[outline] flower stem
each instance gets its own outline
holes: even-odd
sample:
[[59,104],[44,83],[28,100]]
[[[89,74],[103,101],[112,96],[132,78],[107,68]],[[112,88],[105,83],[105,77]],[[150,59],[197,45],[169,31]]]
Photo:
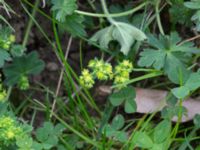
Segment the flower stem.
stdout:
[[164,35],[164,31],[162,25],[160,17],[159,8],[160,0],[157,0],[155,8],[156,12],[156,16],[158,27],[159,29],[161,34]]
[[115,20],[109,15],[109,13],[105,0],[101,0],[101,4],[104,12],[106,16],[106,17],[111,24],[115,24]]
[[75,10],[75,13],[82,15],[94,17],[101,17],[99,18],[103,17],[107,17],[108,16],[113,18],[115,17],[119,17],[126,16],[132,14],[137,11],[143,8],[147,3],[145,2],[141,4],[134,8],[130,10],[119,13],[115,13],[107,15],[105,14],[95,13],[87,12],[79,10]]

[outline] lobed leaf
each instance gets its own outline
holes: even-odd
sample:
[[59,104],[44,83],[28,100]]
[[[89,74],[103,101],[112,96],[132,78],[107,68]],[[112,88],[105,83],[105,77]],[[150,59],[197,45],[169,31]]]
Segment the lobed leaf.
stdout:
[[37,52],[32,52],[27,55],[22,56],[20,57],[16,57],[14,58],[12,63],[6,66],[5,67],[3,71],[6,77],[6,81],[5,81],[7,85],[13,85],[19,82],[21,76],[34,75],[39,74],[44,68],[44,62],[38,58],[38,56]]
[[131,25],[127,23],[120,22],[116,22],[110,26],[103,29],[94,34],[92,38],[91,37],[91,41],[98,42],[99,42],[100,46],[104,48],[108,48],[108,44],[112,41],[116,41],[120,44],[121,48],[120,50],[124,55],[128,55],[128,51],[129,52],[132,45],[135,41],[135,40],[140,41],[142,41],[146,39],[146,35],[140,30],[134,26]]
[[11,59],[10,55],[6,50],[0,49],[0,67],[1,69],[4,65],[6,60],[7,61],[10,61]]
[[58,21],[64,22],[66,20],[66,16],[68,15],[72,15],[74,11],[75,10],[77,9],[76,0],[51,0],[51,2],[53,5],[51,9],[53,10],[51,11],[54,11],[56,16],[55,16]]

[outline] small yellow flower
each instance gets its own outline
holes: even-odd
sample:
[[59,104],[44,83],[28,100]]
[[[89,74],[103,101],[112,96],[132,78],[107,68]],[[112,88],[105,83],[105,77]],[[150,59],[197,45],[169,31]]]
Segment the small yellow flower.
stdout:
[[10,45],[6,43],[5,42],[2,46],[3,49],[8,50],[10,47]]
[[90,60],[88,66],[88,67],[92,69],[95,68],[96,64],[96,60],[92,59],[94,60]]
[[88,69],[84,69],[82,72],[82,74],[79,78],[80,82],[80,84],[86,88],[92,88],[94,84],[94,80],[92,75],[89,71]]
[[30,85],[29,86],[29,81],[27,76],[22,76],[20,79],[19,84],[18,85],[21,90],[27,90],[28,89]]
[[101,60],[97,61],[96,64],[95,69],[101,68],[104,64],[105,63]]
[[128,60],[123,60],[120,65],[129,72],[131,72],[133,68],[133,67],[132,63]]
[[120,73],[120,77],[121,76],[125,78],[129,78],[129,72],[125,71],[123,71]]
[[9,117],[3,116],[2,118],[1,116],[0,123],[0,127],[2,127],[11,126],[14,122],[14,120],[13,119]]
[[12,130],[8,130],[6,134],[8,140],[9,139],[13,139],[15,136],[14,132]]
[[97,79],[102,80],[106,80],[107,76],[105,76],[103,71],[100,71],[96,72]]
[[84,76],[88,76],[90,74],[88,69],[84,69],[82,72],[83,77]]
[[18,125],[16,121],[10,117],[8,116],[1,116],[0,119],[0,143],[10,143],[8,142],[12,143],[14,138],[15,140],[16,138],[16,137],[21,135],[23,132],[22,128],[20,127],[18,127]]
[[[122,84],[128,82],[130,79],[130,74],[133,69],[133,66],[131,62],[127,60],[124,60],[115,67],[114,78],[114,83],[115,85],[120,84]],[[121,88],[120,86],[119,88]]]
[[128,79],[130,78],[126,78],[122,76],[116,76],[114,80],[114,84],[122,84],[130,80]]
[[113,78],[113,73],[111,64],[103,61],[104,60],[93,59],[95,60],[90,60],[88,67],[91,68],[92,71],[94,76],[95,77],[99,80],[103,81],[104,80],[108,80]]
[[9,36],[9,41],[12,43],[14,43],[16,40],[15,34],[14,36],[13,34]]

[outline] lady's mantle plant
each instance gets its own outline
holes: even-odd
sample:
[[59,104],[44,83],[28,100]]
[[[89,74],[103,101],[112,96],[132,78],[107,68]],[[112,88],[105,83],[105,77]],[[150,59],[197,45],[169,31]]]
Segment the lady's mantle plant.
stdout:
[[[95,60],[90,60],[88,67],[90,69],[83,69],[83,70],[80,77],[79,76],[81,85],[85,87],[86,88],[92,88],[95,82],[94,80],[97,79],[101,81],[106,81],[114,79],[114,84],[116,85],[125,83],[130,80],[129,79],[130,73],[131,73],[133,69],[133,65],[132,64],[129,60],[125,60],[121,62],[116,66],[115,65],[114,71],[111,64],[102,60],[94,59]],[[122,84],[121,88],[123,86]],[[91,69],[91,73],[90,71]]]
[[13,143],[14,143],[18,136],[22,136],[23,132],[23,130],[19,125],[19,123],[12,118],[8,116],[3,115],[3,116],[0,117],[0,143],[3,145],[7,146]]

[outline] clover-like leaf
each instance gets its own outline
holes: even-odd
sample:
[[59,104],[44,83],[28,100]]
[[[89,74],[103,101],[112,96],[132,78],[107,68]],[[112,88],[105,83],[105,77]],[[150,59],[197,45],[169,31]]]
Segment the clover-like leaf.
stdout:
[[171,128],[171,122],[168,120],[164,120],[161,122],[155,127],[154,132],[154,142],[158,143],[162,143],[163,142],[170,136]]
[[56,18],[57,20],[62,22],[65,21],[67,15],[69,15],[73,14],[74,10],[76,10],[77,9],[76,0],[51,0],[51,2],[53,5],[51,9],[55,12]]
[[116,115],[112,121],[111,125],[109,124],[107,124],[104,128],[104,130],[106,137],[112,137],[117,140],[121,142],[123,142],[127,141],[128,137],[125,131],[121,130],[120,130],[124,125],[125,121],[124,123],[124,118],[123,116],[119,114],[120,115]]
[[192,73],[185,84],[186,88],[187,87],[192,91],[193,91],[200,87],[200,72],[195,72],[197,73]]
[[196,114],[193,120],[194,125],[198,128],[200,128],[200,114]]
[[136,131],[134,137],[133,138],[133,142],[135,142],[138,147],[149,149],[153,147],[153,142],[150,137],[146,132]]
[[33,142],[32,138],[27,135],[23,135],[25,136],[21,136],[17,137],[16,142],[16,144],[19,148],[19,150],[24,150],[31,149]]
[[182,99],[186,97],[191,91],[194,91],[200,87],[200,73],[198,72],[194,73],[191,73],[188,79],[183,86],[176,88],[172,89],[172,92],[177,98]]
[[125,102],[125,112],[129,114],[129,113],[133,113],[136,112],[137,107],[136,103],[134,99],[127,99]]
[[148,150],[162,150],[166,148],[165,145],[165,143],[160,143],[162,144],[154,144],[152,148]]
[[183,99],[184,98],[190,93],[190,88],[189,90],[186,86],[182,86],[177,88],[172,89],[172,93],[179,99]]
[[199,31],[200,31],[200,1],[198,0],[192,0],[189,2],[185,2],[184,5],[188,8],[196,10],[196,11],[192,17],[191,20],[195,22],[196,26],[196,30]]
[[39,74],[44,68],[44,62],[38,58],[38,56],[37,52],[32,52],[27,55],[25,55],[21,57],[16,57],[14,58],[12,63],[6,66],[5,67],[3,71],[6,77],[6,81],[5,81],[7,85],[12,85],[17,84],[22,76],[33,75]]
[[128,139],[127,133],[123,131],[118,131],[116,132],[115,133],[115,139],[116,139],[121,142],[126,142]]
[[100,46],[104,48],[108,48],[108,44],[112,41],[118,41],[121,46],[121,47],[120,51],[125,55],[127,55],[130,50],[131,47],[135,40],[140,41],[142,41],[146,39],[146,35],[140,30],[134,26],[127,23],[119,22],[115,21],[112,25],[101,30],[94,34],[92,38],[91,37],[91,41],[99,42]]
[[50,122],[45,122],[43,126],[43,127],[37,129],[36,132],[36,137],[38,141],[36,145],[36,146],[41,147],[44,149],[50,149],[58,144],[58,136],[63,132],[64,128],[61,124],[59,124],[54,127],[52,123]]
[[115,129],[116,130],[117,130],[121,129],[124,125],[125,121],[123,116],[120,114],[118,115],[116,115],[112,121],[111,127]]
[[135,99],[136,95],[135,90],[133,87],[129,86],[127,87],[126,87],[117,92],[116,92],[109,96],[109,99],[112,105],[114,106],[118,106],[122,104],[124,101],[125,105],[124,109],[126,113],[132,113],[136,111],[136,104]]

